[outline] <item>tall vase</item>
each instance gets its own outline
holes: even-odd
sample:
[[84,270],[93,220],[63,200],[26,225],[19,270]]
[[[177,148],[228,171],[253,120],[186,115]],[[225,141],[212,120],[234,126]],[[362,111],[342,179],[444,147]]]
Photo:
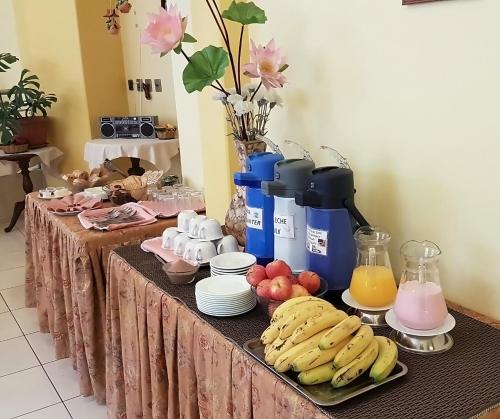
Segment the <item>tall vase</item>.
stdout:
[[[236,186],[236,191],[232,197],[229,209],[225,218],[225,225],[227,233],[232,235],[238,240],[239,244],[243,246],[245,245],[246,226],[246,204],[245,187]],[[246,171],[246,160],[247,156],[258,152],[262,152],[266,150],[266,143],[260,140],[246,141],[234,140],[237,156],[241,172]]]

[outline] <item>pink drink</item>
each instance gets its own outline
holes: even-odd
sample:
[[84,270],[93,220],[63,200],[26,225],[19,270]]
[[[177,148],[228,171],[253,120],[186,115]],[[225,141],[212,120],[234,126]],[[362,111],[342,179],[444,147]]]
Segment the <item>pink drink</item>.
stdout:
[[443,325],[448,314],[446,303],[440,286],[432,282],[421,283],[415,280],[404,283],[400,285],[396,298],[394,309],[395,314],[400,323],[409,328],[419,330],[428,330],[437,328]]

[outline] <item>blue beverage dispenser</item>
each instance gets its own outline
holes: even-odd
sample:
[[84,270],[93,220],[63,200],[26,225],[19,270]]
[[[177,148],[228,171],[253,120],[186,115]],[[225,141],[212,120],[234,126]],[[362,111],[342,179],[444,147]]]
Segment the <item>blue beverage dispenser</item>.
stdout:
[[357,253],[353,233],[358,226],[369,225],[366,220],[356,207],[354,201],[355,188],[352,169],[330,166],[313,169],[310,187],[306,192],[298,192],[295,196],[296,204],[306,207],[306,220],[307,224],[306,241],[308,269],[317,273],[329,283],[329,290],[343,290],[348,289],[356,262]]
[[250,253],[257,257],[259,264],[266,264],[274,259],[274,222],[273,218],[274,210],[274,198],[263,194],[261,187],[262,181],[274,180],[274,166],[276,162],[283,160],[283,156],[280,154],[267,152],[260,152],[248,156],[246,162],[246,172],[239,172],[234,174],[234,181],[235,185],[246,187],[246,203],[247,207],[246,236],[246,252]]

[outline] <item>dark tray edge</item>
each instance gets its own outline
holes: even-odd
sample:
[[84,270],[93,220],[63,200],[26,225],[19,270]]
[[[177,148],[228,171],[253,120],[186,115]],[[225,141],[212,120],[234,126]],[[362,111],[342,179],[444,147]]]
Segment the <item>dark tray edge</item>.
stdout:
[[323,401],[312,397],[305,387],[296,382],[286,375],[278,372],[268,365],[265,362],[259,355],[252,351],[251,346],[257,342],[258,342],[260,346],[264,346],[260,342],[260,338],[254,338],[244,343],[243,347],[246,352],[274,374],[289,384],[302,395],[314,403],[320,406],[334,406],[353,398],[359,395],[379,387],[390,382],[402,377],[408,373],[408,367],[398,359],[397,364],[401,367],[401,371],[393,375],[391,375],[379,383],[373,383],[365,387],[356,390],[352,393],[336,400],[332,403],[326,403]]

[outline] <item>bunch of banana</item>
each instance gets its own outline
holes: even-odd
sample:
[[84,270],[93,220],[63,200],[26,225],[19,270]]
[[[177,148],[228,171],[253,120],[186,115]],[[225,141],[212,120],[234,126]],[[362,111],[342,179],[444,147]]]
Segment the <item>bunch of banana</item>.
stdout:
[[277,372],[285,372],[291,369],[299,373],[298,380],[301,384],[310,385],[331,381],[332,386],[336,388],[342,387],[350,383],[370,369],[370,377],[376,382],[380,382],[390,374],[396,363],[398,354],[396,344],[391,340],[381,336],[375,336],[370,326],[361,324],[360,318],[356,316],[349,316],[326,301],[314,297],[309,296],[294,298],[283,303],[275,310],[270,325],[262,334],[261,340],[265,347],[265,360],[268,365],[272,365]]
[[279,336],[282,340],[290,336],[299,325],[309,318],[325,311],[335,310],[334,306],[328,302],[319,298],[310,296],[303,296],[294,298],[283,302],[275,311],[271,320],[269,327],[262,333],[261,338],[262,343],[266,345],[274,342]]

